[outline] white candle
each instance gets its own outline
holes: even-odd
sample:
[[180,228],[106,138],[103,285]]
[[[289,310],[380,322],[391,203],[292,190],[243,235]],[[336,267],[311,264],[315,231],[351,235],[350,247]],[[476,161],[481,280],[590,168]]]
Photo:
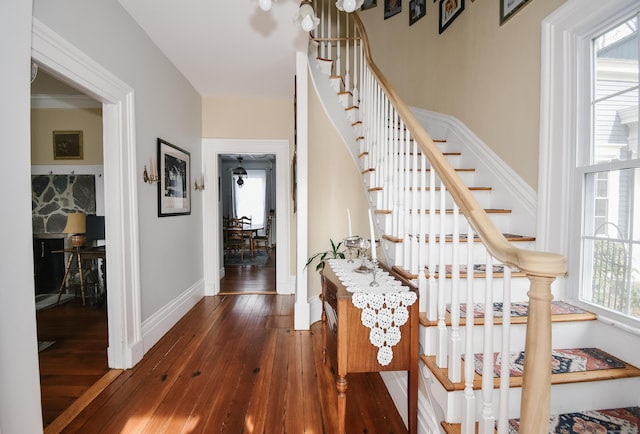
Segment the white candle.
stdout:
[[370,235],[371,245],[371,256],[374,262],[377,258],[376,249],[375,238],[373,222],[371,210],[369,210]]
[[352,228],[351,221],[350,210],[348,207],[347,211],[348,219],[348,236],[351,237],[352,237]]

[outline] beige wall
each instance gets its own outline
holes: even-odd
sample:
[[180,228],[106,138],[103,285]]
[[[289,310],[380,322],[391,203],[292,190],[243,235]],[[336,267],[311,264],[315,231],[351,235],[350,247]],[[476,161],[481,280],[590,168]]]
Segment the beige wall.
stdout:
[[[102,109],[31,109],[31,164],[36,165],[98,165],[103,164],[103,152]],[[53,131],[83,131],[83,160],[54,160],[53,151]]]
[[442,35],[438,34],[438,3],[427,0],[427,15],[412,26],[408,26],[408,1],[402,13],[383,21],[382,1],[378,7],[360,13],[371,42],[374,59],[386,76],[409,105],[452,115],[464,123],[485,142],[531,186],[537,189],[539,140],[541,21],[566,0],[533,0],[501,27],[499,23],[499,1],[466,1],[465,9]]
[[202,122],[203,136],[207,138],[268,139],[288,139],[293,145],[294,114],[293,97],[282,99],[252,99],[231,97],[227,98],[209,97],[203,98]]
[[[336,242],[342,241],[348,234],[347,208],[351,212],[353,234],[368,237],[369,231],[367,210],[368,206],[360,173],[341,138],[327,117],[315,92],[314,88],[310,85],[309,94],[309,149],[308,153],[309,175],[308,193],[309,197],[308,222],[309,226],[308,241],[308,257],[317,252],[331,250],[330,239]],[[308,298],[316,296],[321,292],[320,279],[315,270],[315,261],[308,273]]]

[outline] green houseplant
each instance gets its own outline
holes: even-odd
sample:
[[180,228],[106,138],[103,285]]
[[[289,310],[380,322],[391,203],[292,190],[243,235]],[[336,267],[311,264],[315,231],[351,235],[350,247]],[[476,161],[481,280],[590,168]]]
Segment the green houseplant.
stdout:
[[305,265],[305,269],[317,259],[319,261],[315,268],[315,270],[319,272],[323,270],[324,264],[325,259],[334,259],[338,258],[343,259],[345,258],[345,251],[342,249],[343,245],[343,241],[336,243],[330,238],[331,249],[326,251],[316,253],[309,257]]

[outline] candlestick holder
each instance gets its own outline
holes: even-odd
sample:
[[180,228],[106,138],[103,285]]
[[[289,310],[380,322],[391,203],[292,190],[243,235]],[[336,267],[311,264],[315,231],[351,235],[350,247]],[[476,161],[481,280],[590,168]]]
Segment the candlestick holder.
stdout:
[[378,260],[376,259],[372,259],[371,264],[372,262],[372,272],[371,270],[372,276],[372,280],[369,285],[369,286],[373,287],[377,287],[380,285],[379,284],[376,279],[377,269]]
[[366,252],[370,247],[370,241],[366,239],[360,239],[360,243],[358,245],[358,250],[360,262],[360,266],[357,267],[353,270],[356,272],[366,274],[372,272],[372,268],[366,264],[367,260]]
[[344,243],[349,252],[349,258],[347,262],[349,263],[353,263],[354,261],[354,251],[357,252],[361,241],[362,239],[360,236],[356,235],[355,236],[351,236],[347,237],[344,239]]

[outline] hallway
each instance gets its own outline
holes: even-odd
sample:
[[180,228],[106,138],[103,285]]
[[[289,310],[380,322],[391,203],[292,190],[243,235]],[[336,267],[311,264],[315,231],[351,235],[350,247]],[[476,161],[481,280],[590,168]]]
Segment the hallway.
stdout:
[[[322,364],[320,323],[315,323],[310,331],[292,331],[294,296],[249,293],[204,298],[146,354],[143,360],[133,369],[124,371],[61,432],[146,433],[203,433],[218,432],[241,433],[322,433],[333,434],[337,432],[337,404],[334,380],[327,366]],[[349,376],[347,416],[347,433],[402,433],[407,431],[378,374],[358,374]],[[274,279],[265,277],[276,268],[262,267],[238,267],[237,272],[248,282],[264,281],[262,291],[273,291]]]

